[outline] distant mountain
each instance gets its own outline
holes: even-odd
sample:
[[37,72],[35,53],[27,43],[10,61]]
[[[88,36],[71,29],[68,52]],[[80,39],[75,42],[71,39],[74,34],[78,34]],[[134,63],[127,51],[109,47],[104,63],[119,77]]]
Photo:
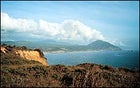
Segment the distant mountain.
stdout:
[[104,41],[100,40],[95,41],[87,45],[73,45],[68,43],[55,41],[50,41],[50,40],[48,41],[2,41],[1,44],[4,43],[10,45],[23,46],[27,46],[27,48],[32,48],[30,49],[38,48],[42,50],[43,51],[69,51],[67,52],[72,51],[90,51],[88,50],[92,51],[107,50],[120,50],[122,49],[109,43]]
[[105,41],[99,40],[97,40],[87,45],[87,47],[91,48],[89,49],[98,50],[120,50],[122,49],[109,43]]

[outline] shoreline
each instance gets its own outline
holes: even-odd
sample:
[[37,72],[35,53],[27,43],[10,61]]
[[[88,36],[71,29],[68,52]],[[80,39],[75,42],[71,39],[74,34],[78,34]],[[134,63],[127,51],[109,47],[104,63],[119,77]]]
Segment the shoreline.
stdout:
[[69,66],[76,66],[82,64],[94,64],[103,66],[107,66],[112,67],[117,69],[122,68],[126,69],[124,68],[135,71],[139,71],[140,69],[139,67],[133,67],[133,68],[122,66],[113,66],[106,64],[101,64],[88,62],[84,62],[86,63],[79,63],[72,65],[66,64],[68,65],[64,64],[50,64],[50,66],[60,65]]
[[115,52],[122,51],[131,52],[135,52],[135,51],[139,52],[139,50],[89,50],[75,51],[64,51],[61,50],[57,51],[41,51],[45,54],[47,54],[47,53],[51,54],[55,54],[68,53],[74,53],[87,52],[98,52],[111,51]]

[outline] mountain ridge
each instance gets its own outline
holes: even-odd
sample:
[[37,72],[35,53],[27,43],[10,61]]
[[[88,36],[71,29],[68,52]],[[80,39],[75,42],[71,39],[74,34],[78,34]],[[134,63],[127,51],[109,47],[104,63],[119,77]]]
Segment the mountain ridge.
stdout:
[[91,50],[95,51],[100,50],[122,50],[122,49],[114,45],[107,42],[100,40],[96,40],[98,41],[95,41],[87,45],[76,45],[66,44],[54,42],[50,42],[52,43],[45,41],[47,42],[43,41],[45,42],[36,42],[26,41],[28,42],[24,41],[25,42],[19,41],[21,42],[11,41],[12,42],[8,41],[2,41],[2,43],[5,43],[11,45],[15,45],[20,46],[24,45],[28,47],[29,48],[33,48],[31,49],[35,48],[39,48],[43,51],[69,51],[67,52],[72,51],[86,51]]
[[121,48],[119,48],[119,47],[112,44],[108,42],[100,40],[97,40],[87,45],[88,46],[94,49],[99,50],[103,50],[101,49],[106,50],[104,49],[113,50],[121,50]]

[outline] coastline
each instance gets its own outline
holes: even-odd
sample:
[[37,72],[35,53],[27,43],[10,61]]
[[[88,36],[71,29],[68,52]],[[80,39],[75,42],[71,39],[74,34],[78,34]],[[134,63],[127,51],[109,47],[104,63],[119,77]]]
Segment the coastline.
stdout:
[[41,51],[45,54],[48,54],[46,53],[52,54],[50,53],[54,54],[65,53],[73,53],[86,52],[98,52],[111,51],[115,52],[116,51],[116,52],[120,51],[133,52],[139,52],[139,50],[87,50],[75,51],[66,51],[60,50],[58,51]]

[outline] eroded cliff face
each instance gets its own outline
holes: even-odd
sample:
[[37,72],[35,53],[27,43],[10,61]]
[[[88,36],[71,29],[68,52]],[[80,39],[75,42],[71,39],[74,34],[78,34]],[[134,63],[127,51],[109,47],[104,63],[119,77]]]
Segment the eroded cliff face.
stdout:
[[12,54],[20,57],[24,59],[33,60],[37,61],[43,64],[44,65],[49,66],[45,57],[44,58],[44,54],[38,49],[33,49],[35,50],[28,49],[25,47],[18,47],[12,46],[2,45],[1,48],[1,52],[5,54]]
[[140,80],[139,70],[132,70],[124,68],[115,68],[105,65],[106,66],[90,63],[85,63],[74,66],[55,65],[48,66],[47,62],[46,62],[43,54],[39,49],[29,50],[31,49],[26,49],[26,47],[19,47],[3,45],[1,48],[1,81],[1,87],[50,87],[90,87],[88,88],[97,87],[125,87],[140,88]]
[[29,60],[34,60],[40,62],[44,65],[48,65],[48,63],[47,63],[45,58],[41,56],[39,52],[38,51],[30,50],[16,50],[15,53],[21,57]]

